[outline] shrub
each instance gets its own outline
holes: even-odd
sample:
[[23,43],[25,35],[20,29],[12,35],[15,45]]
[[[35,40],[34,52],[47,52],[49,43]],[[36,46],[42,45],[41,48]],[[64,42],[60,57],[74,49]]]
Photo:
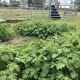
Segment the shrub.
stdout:
[[[3,80],[3,79],[6,80],[18,80],[16,79],[21,80],[80,80],[78,79],[79,77],[80,71],[78,71],[80,67],[80,43],[79,41],[80,39],[78,35],[76,34],[71,33],[67,36],[65,32],[65,36],[63,33],[62,37],[57,35],[55,35],[53,39],[42,40],[37,42],[32,42],[31,44],[27,45],[19,45],[15,47],[11,46],[3,47],[5,48],[0,48],[0,59],[7,62],[7,66],[6,69],[0,71],[0,79]],[[76,39],[77,43],[75,46],[74,43]],[[77,35],[77,37],[75,36]],[[5,53],[6,51],[6,55]]]
[[48,21],[42,21],[44,20],[40,21],[42,20],[36,20],[38,21],[34,20],[36,21],[31,20],[29,21],[27,21],[19,23],[15,26],[15,29],[18,34],[22,36],[35,36],[41,38],[48,38],[46,37],[53,36],[55,34],[59,34],[59,35],[63,32],[69,32],[72,28],[73,26],[63,23],[64,24],[58,25],[56,24],[51,21],[52,22]]
[[[19,1],[12,1],[12,7],[19,7],[20,3]],[[10,4],[10,6],[11,6],[11,5]]]
[[6,41],[10,39],[11,39],[11,34],[12,36],[10,29],[11,25],[7,24],[0,24],[0,40],[2,41]]

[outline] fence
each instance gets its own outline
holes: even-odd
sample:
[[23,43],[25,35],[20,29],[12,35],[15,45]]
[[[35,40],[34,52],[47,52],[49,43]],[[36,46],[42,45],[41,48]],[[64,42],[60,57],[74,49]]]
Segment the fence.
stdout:
[[[24,4],[10,3],[12,4],[8,5],[5,3],[0,3],[0,19],[8,20],[15,19],[23,20],[27,19],[36,18],[50,18],[51,14],[51,6],[46,5],[42,6],[44,5],[38,5]],[[80,18],[80,11],[79,13],[78,8],[80,8],[80,6],[78,5],[55,5],[56,9],[57,9],[59,14],[60,14],[61,18]]]

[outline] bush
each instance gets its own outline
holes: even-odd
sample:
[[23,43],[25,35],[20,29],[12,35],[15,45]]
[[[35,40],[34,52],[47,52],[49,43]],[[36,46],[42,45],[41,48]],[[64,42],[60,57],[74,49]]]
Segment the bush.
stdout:
[[[15,55],[15,50],[13,46],[8,46],[10,45],[6,46],[2,48],[0,48],[0,80],[17,80],[16,75],[15,75],[17,72],[19,68],[18,65],[17,66],[15,62],[14,64],[14,60],[16,53]],[[16,72],[16,73],[15,74],[15,72]]]
[[46,38],[50,36],[52,36],[56,34],[60,34],[59,35],[63,32],[69,32],[72,28],[73,26],[63,23],[64,24],[58,25],[56,24],[51,21],[52,22],[48,21],[45,21],[41,20],[43,21],[39,20],[35,21],[31,20],[29,21],[18,23],[15,27],[15,29],[18,34],[22,36],[35,36],[41,38]]
[[[80,68],[80,41],[79,43],[80,39],[78,35],[77,36],[76,38],[76,34],[70,33],[71,34],[67,36],[65,32],[65,37],[64,34],[61,36],[63,37],[61,37],[57,35],[55,35],[53,39],[47,39],[46,41],[42,40],[34,43],[34,42],[28,45],[21,45],[21,46],[19,45],[15,47],[11,46],[3,47],[5,48],[0,48],[0,59],[7,62],[7,64],[6,69],[1,70],[0,73],[0,79],[3,80],[3,79],[6,80],[18,80],[16,79],[21,80],[80,80],[78,79],[79,77],[80,71],[77,70]],[[76,40],[77,43],[75,43],[75,41]],[[75,44],[74,46],[74,42]],[[0,63],[1,65],[1,61]]]
[[12,62],[13,60],[14,62],[14,51],[12,46],[7,46],[5,47],[0,49],[0,71],[6,69],[8,64]]
[[12,36],[10,29],[11,25],[7,24],[0,24],[0,39],[3,43],[3,41],[7,41],[7,40],[11,39],[11,34]]
[[20,2],[18,1],[12,1],[12,7],[19,7],[20,6]]

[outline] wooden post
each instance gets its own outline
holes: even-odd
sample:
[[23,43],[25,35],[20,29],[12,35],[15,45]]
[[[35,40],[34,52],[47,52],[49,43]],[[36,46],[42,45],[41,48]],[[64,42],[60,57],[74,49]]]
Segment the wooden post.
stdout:
[[12,1],[14,0],[10,0],[10,15],[12,18]]
[[51,16],[51,6],[52,0],[49,0],[49,19]]

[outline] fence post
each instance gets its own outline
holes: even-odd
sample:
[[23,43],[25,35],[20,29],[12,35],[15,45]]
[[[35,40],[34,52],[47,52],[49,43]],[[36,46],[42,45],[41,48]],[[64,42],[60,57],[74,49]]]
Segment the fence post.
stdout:
[[52,0],[50,0],[49,3],[49,19],[51,16],[51,4]]
[[10,17],[12,17],[12,0],[10,0]]

